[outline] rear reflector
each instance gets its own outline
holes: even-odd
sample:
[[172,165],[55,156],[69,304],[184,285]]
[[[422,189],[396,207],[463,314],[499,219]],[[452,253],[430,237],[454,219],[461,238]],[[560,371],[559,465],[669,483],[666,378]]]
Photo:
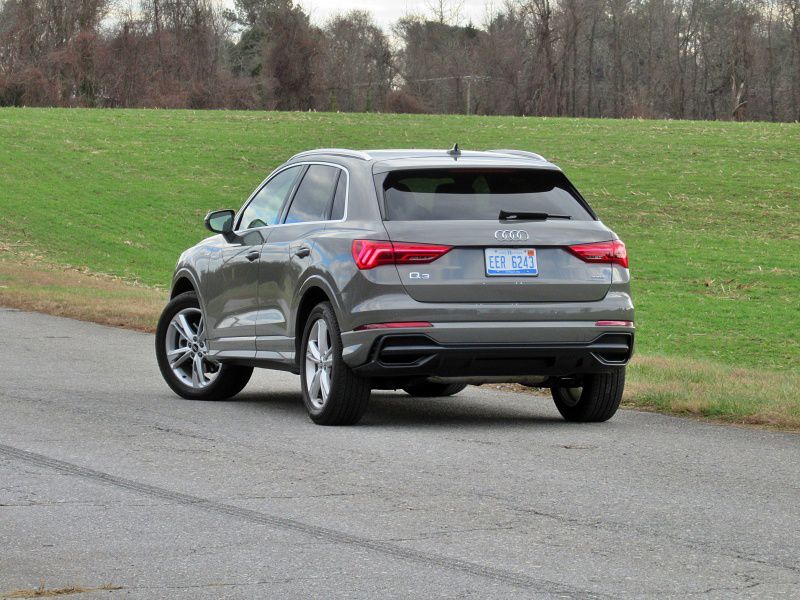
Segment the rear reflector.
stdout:
[[356,326],[355,331],[382,329],[413,328],[433,327],[432,323],[419,321],[420,322],[397,322],[379,323]]
[[596,322],[595,325],[599,327],[634,327],[634,321],[618,320],[602,320]]
[[451,246],[370,240],[354,240],[352,246],[352,254],[359,269],[366,270],[387,264],[429,264],[451,250]]
[[585,262],[594,263],[599,263],[618,264],[623,267],[628,268],[628,257],[625,244],[620,240],[614,240],[610,241],[569,246],[568,250],[573,254]]

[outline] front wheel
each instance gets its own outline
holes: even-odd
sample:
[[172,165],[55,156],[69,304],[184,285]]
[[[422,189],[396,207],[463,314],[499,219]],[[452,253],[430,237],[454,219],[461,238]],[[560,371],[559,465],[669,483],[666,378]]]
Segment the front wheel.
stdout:
[[325,302],[316,306],[311,312],[306,322],[301,347],[301,379],[303,400],[311,420],[320,425],[352,425],[358,422],[366,410],[371,391],[368,381],[357,376],[342,359],[342,344],[339,327],[334,311],[329,303]]
[[242,390],[251,378],[253,368],[219,363],[208,357],[208,351],[205,321],[197,296],[194,292],[187,292],[177,296],[167,304],[158,322],[156,333],[156,355],[159,368],[166,382],[172,390],[183,398],[201,400],[222,400],[234,396]]
[[552,386],[551,391],[556,407],[567,421],[578,422],[602,422],[611,418],[618,409],[623,394],[625,379],[625,368],[621,367],[609,372],[588,375],[583,377],[583,387],[570,387]]

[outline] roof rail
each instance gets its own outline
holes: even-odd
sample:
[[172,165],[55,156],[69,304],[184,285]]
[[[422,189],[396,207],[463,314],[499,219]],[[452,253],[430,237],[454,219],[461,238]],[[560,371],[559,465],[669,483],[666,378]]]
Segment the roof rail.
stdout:
[[535,153],[522,150],[506,149],[496,149],[494,150],[489,150],[486,152],[495,153],[499,153],[531,159],[539,161],[546,162],[546,159],[542,156]]
[[308,150],[295,154],[292,159],[305,156],[320,154],[325,154],[332,155],[355,158],[362,160],[370,160],[371,158],[367,153],[359,151],[339,148],[322,148],[320,149]]

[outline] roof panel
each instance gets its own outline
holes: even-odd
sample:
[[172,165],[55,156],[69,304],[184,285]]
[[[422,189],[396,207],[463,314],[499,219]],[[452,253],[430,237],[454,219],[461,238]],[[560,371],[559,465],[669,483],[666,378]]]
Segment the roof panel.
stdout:
[[478,166],[500,165],[521,167],[558,168],[540,155],[531,152],[519,150],[499,150],[479,151],[463,150],[457,155],[452,155],[448,149],[390,149],[356,150],[335,148],[323,148],[298,153],[289,160],[304,159],[321,156],[333,156],[358,159],[373,162],[373,172],[381,172],[402,167],[447,166],[465,165]]

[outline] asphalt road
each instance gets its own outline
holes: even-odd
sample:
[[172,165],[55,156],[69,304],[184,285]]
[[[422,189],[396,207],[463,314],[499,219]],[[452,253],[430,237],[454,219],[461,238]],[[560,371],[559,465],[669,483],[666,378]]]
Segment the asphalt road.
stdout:
[[677,597],[741,598],[800,597],[800,436],[711,425],[626,410],[604,425],[570,425],[560,420],[549,399],[471,387],[452,399],[417,400],[400,393],[376,392],[362,425],[348,429],[313,426],[304,413],[295,376],[262,371],[236,400],[219,403],[185,401],[173,395],[159,377],[149,335],[36,314],[0,309],[0,597],[25,588],[122,586],[121,590],[85,592],[80,598],[532,598]]

